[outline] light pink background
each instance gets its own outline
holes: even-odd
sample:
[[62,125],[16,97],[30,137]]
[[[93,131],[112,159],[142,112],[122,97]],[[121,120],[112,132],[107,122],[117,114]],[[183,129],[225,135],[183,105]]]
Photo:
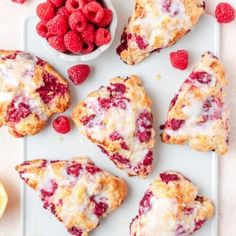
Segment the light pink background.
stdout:
[[[221,58],[227,69],[228,73],[229,86],[228,87],[228,99],[231,110],[231,144],[229,153],[221,158],[220,185],[220,235],[225,236],[232,236],[236,235],[236,203],[235,205],[236,197],[236,130],[235,132],[236,124],[232,121],[236,121],[236,42],[236,22],[222,26],[221,51]],[[9,202],[6,213],[0,221],[0,236],[19,236],[20,232],[20,201],[19,180],[13,167],[20,161],[22,153],[22,141],[11,137],[3,127],[0,131],[0,180],[6,187],[9,197]],[[35,12],[36,5],[41,1],[35,0],[28,0],[26,4],[22,5],[15,4],[8,0],[0,0],[0,48],[7,49],[19,49],[21,45],[22,28],[20,24],[24,17]],[[216,5],[220,0],[206,0],[208,8],[208,12],[213,13]],[[232,3],[236,7],[236,0],[228,0],[227,2]]]

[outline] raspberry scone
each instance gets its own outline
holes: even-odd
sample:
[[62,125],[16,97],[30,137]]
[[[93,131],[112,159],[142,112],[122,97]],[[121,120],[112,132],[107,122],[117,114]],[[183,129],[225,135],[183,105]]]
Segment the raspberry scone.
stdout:
[[213,216],[214,211],[214,207],[210,200],[206,197],[198,196],[198,188],[188,179],[179,173],[175,172],[165,172],[160,174],[156,180],[151,185],[145,194],[139,205],[138,215],[133,220],[130,226],[130,235],[135,236],[188,236],[202,227],[205,222]]
[[147,95],[139,79],[135,76],[130,76],[125,79],[120,77],[113,78],[107,87],[102,87],[98,90],[92,93],[74,109],[72,116],[80,131],[101,148],[104,153],[108,155],[111,160],[115,163],[118,168],[123,169],[131,176],[137,175],[144,177],[148,175],[151,169],[153,158],[154,137],[153,118],[151,108],[151,100]]
[[227,83],[225,76],[225,70],[223,66],[217,58],[208,52],[203,55],[201,60],[189,76],[182,85],[178,94],[173,99],[171,102],[167,118],[167,120],[163,126],[164,129],[161,135],[163,142],[173,144],[183,144],[188,143],[191,148],[200,151],[214,151],[221,155],[228,151],[229,129],[229,112],[228,108],[225,104],[225,95],[223,91],[224,88]]
[[205,11],[205,4],[203,0],[135,0],[135,9],[127,24],[121,37],[121,44],[118,46],[117,51],[123,61],[130,65],[138,63],[148,56],[153,52],[173,45],[187,33],[196,25],[201,15],[203,15]]
[[6,125],[8,128],[10,133],[17,137],[22,137],[26,135],[30,135],[37,134],[44,126],[49,117],[56,112],[63,112],[68,108],[70,100],[70,94],[67,81],[54,70],[51,65],[39,58],[28,53],[20,51],[12,51],[0,50],[0,126]]
[[90,231],[98,226],[101,218],[105,217],[122,204],[127,192],[127,187],[124,181],[99,168],[88,158],[78,158],[68,161],[57,161],[37,160],[27,161],[15,168],[27,185],[28,185],[38,193],[43,203],[43,207],[48,210],[57,217],[58,220],[62,222],[70,234],[78,236],[88,236]]

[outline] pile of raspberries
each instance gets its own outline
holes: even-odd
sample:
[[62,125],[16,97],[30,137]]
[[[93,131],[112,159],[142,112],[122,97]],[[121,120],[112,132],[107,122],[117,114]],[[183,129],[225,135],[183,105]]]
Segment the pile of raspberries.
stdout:
[[37,32],[41,37],[46,38],[51,47],[52,47],[58,51],[65,53],[76,54],[86,54],[90,53],[100,46],[107,44],[111,41],[111,35],[108,28],[112,21],[113,14],[112,11],[104,6],[101,0],[49,0],[38,5],[36,12],[40,20],[36,27]]

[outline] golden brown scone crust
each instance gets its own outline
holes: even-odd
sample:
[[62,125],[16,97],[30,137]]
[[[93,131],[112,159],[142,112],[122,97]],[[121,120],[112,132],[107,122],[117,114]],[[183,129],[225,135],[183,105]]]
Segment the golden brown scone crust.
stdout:
[[188,178],[177,172],[169,171],[161,173],[155,181],[154,181],[146,192],[139,206],[139,213],[131,224],[131,236],[156,236],[169,235],[167,236],[183,235],[188,236],[197,230],[201,228],[204,223],[213,216],[214,211],[214,207],[211,201],[206,197],[198,196],[198,189]]
[[45,125],[49,117],[55,113],[60,112],[64,112],[68,107],[70,103],[70,93],[67,81],[48,63],[37,57],[21,51],[14,51],[0,50],[0,66],[1,70],[0,77],[0,126],[4,125],[8,126],[9,132],[16,137],[20,137],[37,134]]
[[[151,107],[151,101],[137,76],[132,75],[132,76],[125,78],[117,77],[111,80],[109,86],[101,88],[89,94],[87,98],[76,106],[73,111],[72,118],[81,132],[102,149],[117,166],[118,168],[123,169],[130,175],[147,176],[151,170],[152,159],[153,157],[152,152],[155,142],[154,138],[155,134],[152,123],[153,121]],[[140,135],[141,137],[146,140],[140,141]],[[123,92],[115,92],[116,89],[121,91]]]
[[[225,73],[225,69],[218,59],[208,52],[203,55],[201,60],[187,79],[182,85],[178,95],[172,100],[167,117],[167,121],[164,126],[164,130],[161,136],[163,142],[173,144],[184,144],[188,143],[191,148],[200,151],[215,151],[221,155],[227,152],[228,148],[229,134],[229,111],[225,103],[225,94],[223,90],[227,83]],[[201,75],[204,73],[206,74],[205,80],[209,77],[211,81],[205,84],[197,83],[195,78],[197,73]],[[174,131],[169,122],[172,120],[179,122],[180,126]]]
[[[81,236],[88,236],[89,232],[98,226],[101,217],[105,217],[121,205],[127,194],[127,185],[124,181],[97,167],[94,164],[89,158],[76,158],[69,161],[48,161],[41,159],[24,162],[16,167],[16,169],[22,179],[39,194],[44,204],[44,208],[50,210],[65,226],[70,233],[81,232]],[[102,210],[98,210],[100,206]]]
[[187,33],[191,30],[194,25],[196,25],[201,15],[203,15],[205,11],[205,4],[203,0],[174,0],[170,1],[152,0],[135,0],[135,8],[124,30],[124,32],[121,38],[121,44],[117,49],[117,51],[123,61],[130,65],[137,64],[151,54],[154,51],[171,46],[174,44]]

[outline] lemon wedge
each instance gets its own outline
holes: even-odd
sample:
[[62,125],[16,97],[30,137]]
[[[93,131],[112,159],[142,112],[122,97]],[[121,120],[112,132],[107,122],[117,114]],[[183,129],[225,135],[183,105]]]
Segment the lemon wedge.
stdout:
[[8,197],[4,187],[2,183],[0,181],[0,218],[1,218],[5,211],[7,205],[8,199]]

